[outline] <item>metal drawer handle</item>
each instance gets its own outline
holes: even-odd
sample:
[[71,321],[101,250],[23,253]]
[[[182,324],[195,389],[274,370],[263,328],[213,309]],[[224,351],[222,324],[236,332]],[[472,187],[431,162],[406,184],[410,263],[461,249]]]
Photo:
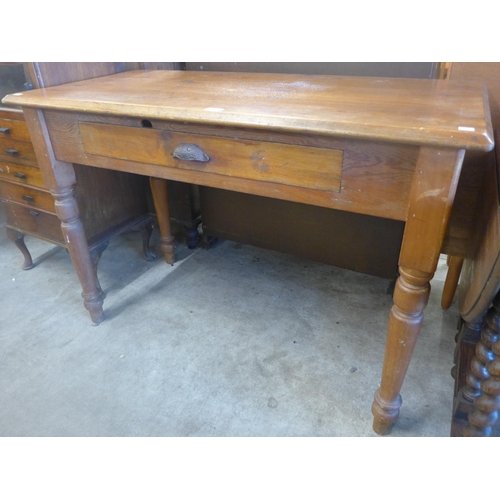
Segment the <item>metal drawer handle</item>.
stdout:
[[27,195],[23,195],[25,196],[22,196],[22,199],[29,202],[33,202],[36,200],[32,197]]
[[182,160],[189,161],[207,162],[210,160],[209,156],[204,153],[198,145],[187,143],[182,143],[175,148],[171,153],[172,157]]
[[28,212],[30,213],[29,214],[36,217],[37,216],[41,215],[40,214],[39,212],[32,210]]
[[6,134],[10,133],[10,129],[5,127],[1,127],[0,129],[0,133],[2,133]]
[[5,152],[12,155],[16,155],[18,154],[18,150],[12,149],[6,149]]
[[14,177],[21,179],[25,179],[27,178],[27,174],[26,176],[25,174],[16,172],[16,173],[12,174],[14,175]]

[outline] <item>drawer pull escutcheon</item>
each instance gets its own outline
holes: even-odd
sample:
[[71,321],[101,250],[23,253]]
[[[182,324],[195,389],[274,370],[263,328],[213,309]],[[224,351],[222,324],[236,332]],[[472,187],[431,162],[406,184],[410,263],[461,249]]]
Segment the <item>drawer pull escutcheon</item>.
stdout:
[[14,177],[21,179],[26,179],[27,177],[27,175],[25,174],[16,172],[16,173],[12,174],[14,175]]
[[210,160],[209,156],[204,153],[196,144],[182,143],[175,148],[171,153],[172,157],[182,160],[189,161],[208,162]]
[[6,134],[10,133],[10,129],[6,127],[1,127],[0,129],[0,133],[2,133]]
[[18,150],[12,149],[6,149],[5,152],[11,155],[16,155],[18,154]]
[[22,199],[29,202],[33,202],[36,200],[32,197],[27,195],[23,195],[25,196],[22,196]]

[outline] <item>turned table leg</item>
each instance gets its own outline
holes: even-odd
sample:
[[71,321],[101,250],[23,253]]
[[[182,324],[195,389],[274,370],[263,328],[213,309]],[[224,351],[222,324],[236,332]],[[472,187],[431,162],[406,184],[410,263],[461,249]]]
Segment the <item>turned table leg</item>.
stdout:
[[394,295],[394,304],[390,313],[387,335],[381,385],[376,392],[372,410],[374,417],[374,431],[380,434],[387,434],[399,415],[399,409],[402,403],[402,399],[399,393],[405,377],[421,327],[423,318],[423,312],[427,304],[430,291],[429,282],[433,274],[424,273],[400,267],[400,276],[397,280]]
[[150,183],[152,192],[153,200],[157,214],[160,233],[160,246],[164,254],[165,260],[168,263],[173,265],[175,261],[175,251],[174,238],[171,233],[170,213],[168,197],[167,180],[156,178],[150,178]]
[[464,259],[462,257],[452,256],[448,256],[447,260],[449,268],[447,273],[442,295],[441,306],[444,309],[448,309],[451,305],[457,288]]
[[407,219],[399,261],[400,276],[397,281],[394,294],[394,304],[390,313],[381,382],[380,387],[375,394],[372,410],[374,416],[373,429],[380,434],[387,434],[398,417],[402,400],[400,392],[423,321],[423,312],[427,304],[430,291],[430,282],[436,269],[445,232],[454,198],[463,159],[464,152],[427,147],[422,147],[419,152],[410,197]]
[[94,324],[98,324],[102,322],[104,318],[103,309],[103,301],[102,292],[97,279],[96,266],[90,254],[82,222],[80,218],[77,203],[73,194],[73,187],[69,187],[58,191],[51,190],[53,196],[55,200],[55,206],[56,212],[61,221],[61,229],[69,252],[81,284],[85,308],[89,311],[92,320]]
[[186,243],[189,249],[193,249],[197,248],[200,239],[198,229],[198,224],[194,224],[193,226],[189,227],[190,226],[185,226],[185,231]]
[[22,266],[22,270],[28,270],[34,268],[31,255],[25,244],[24,239],[24,234],[20,232],[10,228],[6,228],[6,234],[8,238],[12,241],[21,252],[25,260]]
[[89,311],[93,324],[99,324],[104,320],[103,308],[103,298],[89,250],[88,243],[80,216],[77,202],[74,196],[74,187],[76,183],[76,178],[73,165],[56,159],[43,112],[30,108],[24,108],[24,115],[31,137],[45,185],[49,188],[55,201],[55,210],[61,222],[61,228],[63,236],[81,285],[85,308]]

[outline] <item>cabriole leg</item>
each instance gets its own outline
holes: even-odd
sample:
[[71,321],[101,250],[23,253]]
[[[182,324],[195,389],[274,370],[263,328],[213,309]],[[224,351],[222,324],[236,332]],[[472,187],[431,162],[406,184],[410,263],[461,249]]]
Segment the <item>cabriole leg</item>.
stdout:
[[24,234],[20,232],[10,228],[6,228],[6,234],[8,238],[12,241],[21,252],[25,259],[21,269],[28,270],[34,268],[31,255],[25,244],[24,239]]

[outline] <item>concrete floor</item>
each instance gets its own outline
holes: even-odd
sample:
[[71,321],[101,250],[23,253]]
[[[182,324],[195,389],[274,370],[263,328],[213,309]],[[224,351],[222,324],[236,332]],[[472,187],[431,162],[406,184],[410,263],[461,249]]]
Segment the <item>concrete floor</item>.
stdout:
[[[172,268],[160,259],[149,263],[142,258],[140,234],[130,232],[112,240],[99,265],[100,282],[107,295],[104,303],[106,320],[95,328],[82,304],[79,284],[67,251],[34,238],[25,238],[37,266],[29,271],[21,270],[22,256],[1,230],[0,235],[0,361],[0,436],[374,436],[370,406],[380,378],[388,314],[392,303],[388,281],[289,256],[226,241],[209,250],[189,250],[180,243],[177,247],[178,262]],[[446,312],[439,307],[446,266],[443,259],[433,285],[424,325],[402,392],[403,408],[391,436],[449,436],[453,383],[451,375],[457,319],[456,303]],[[157,231],[153,235],[153,248],[159,252]]]

